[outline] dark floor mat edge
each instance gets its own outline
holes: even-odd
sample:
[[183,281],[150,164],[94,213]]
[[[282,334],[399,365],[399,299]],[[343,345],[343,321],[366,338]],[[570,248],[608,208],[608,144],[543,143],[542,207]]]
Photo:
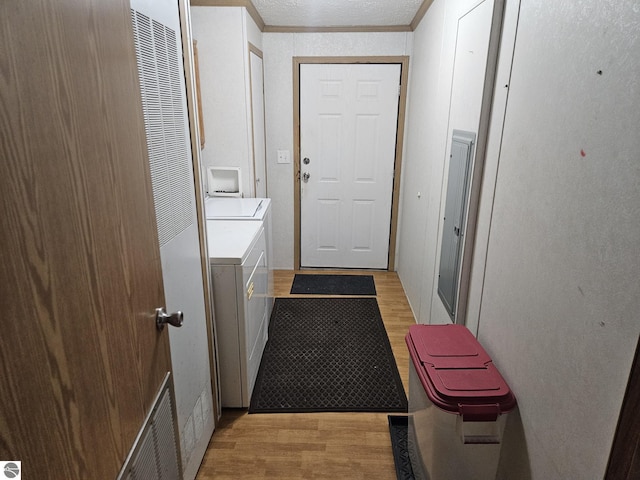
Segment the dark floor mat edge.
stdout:
[[391,441],[397,480],[415,480],[415,478],[411,464],[408,451],[408,416],[398,415],[389,415],[388,418],[390,439]]
[[316,295],[337,295],[376,296],[377,292],[373,275],[333,274],[295,274],[289,294]]

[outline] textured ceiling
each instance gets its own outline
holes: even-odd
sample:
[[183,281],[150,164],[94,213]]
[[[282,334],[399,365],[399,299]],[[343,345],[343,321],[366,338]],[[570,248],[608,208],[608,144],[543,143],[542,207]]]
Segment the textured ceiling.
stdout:
[[267,26],[296,27],[335,27],[358,26],[405,26],[411,23],[423,0],[251,0]]

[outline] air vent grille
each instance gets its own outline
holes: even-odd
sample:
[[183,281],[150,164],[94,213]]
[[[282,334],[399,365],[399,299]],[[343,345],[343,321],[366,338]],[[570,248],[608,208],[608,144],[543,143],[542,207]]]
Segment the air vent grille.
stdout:
[[182,476],[179,465],[173,410],[173,399],[170,388],[169,376],[168,374],[151,411],[143,425],[139,435],[117,479],[122,480],[180,480]]
[[138,12],[131,10],[138,69],[155,207],[160,245],[162,247],[194,223],[194,191],[188,133],[182,88],[182,80],[179,51],[176,32],[160,23]]

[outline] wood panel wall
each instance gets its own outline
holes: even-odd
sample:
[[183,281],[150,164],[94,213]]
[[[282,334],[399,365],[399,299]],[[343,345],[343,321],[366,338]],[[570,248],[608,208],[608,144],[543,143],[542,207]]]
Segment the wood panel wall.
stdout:
[[626,392],[624,399],[605,478],[607,480],[636,480],[640,478],[640,358],[640,339],[639,339]]

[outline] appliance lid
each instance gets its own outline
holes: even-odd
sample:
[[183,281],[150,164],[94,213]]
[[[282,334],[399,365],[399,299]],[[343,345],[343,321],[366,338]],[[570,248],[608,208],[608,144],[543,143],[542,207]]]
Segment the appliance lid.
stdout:
[[412,361],[427,395],[434,404],[444,410],[463,415],[463,420],[484,421],[495,420],[498,415],[514,408],[516,401],[510,389],[486,352],[467,328],[461,325],[415,325],[410,327],[406,341]]
[[263,199],[259,198],[239,198],[217,197],[210,197],[205,200],[205,211],[207,219],[242,218],[249,219],[255,217],[257,212],[262,208]]
[[263,229],[261,222],[224,220],[206,220],[208,252],[210,264],[221,265],[225,264],[240,265],[245,261]]

